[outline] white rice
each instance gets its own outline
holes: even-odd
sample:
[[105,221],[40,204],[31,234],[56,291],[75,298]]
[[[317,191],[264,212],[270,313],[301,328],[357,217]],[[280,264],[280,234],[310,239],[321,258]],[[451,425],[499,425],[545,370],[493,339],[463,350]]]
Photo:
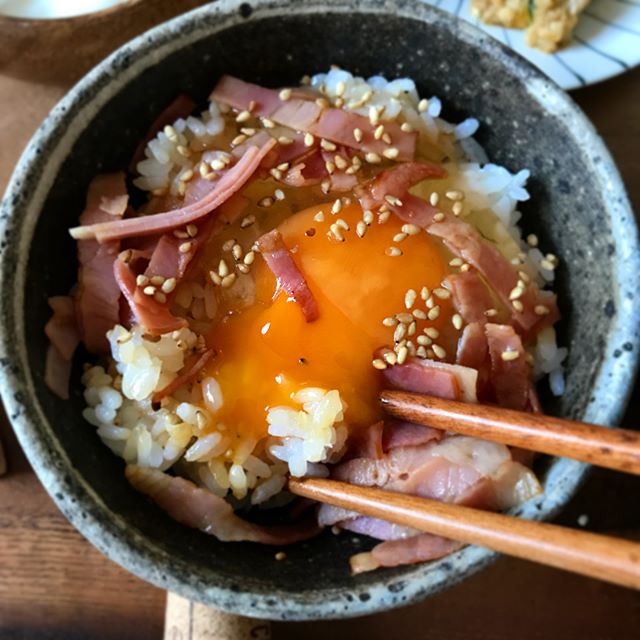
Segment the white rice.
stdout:
[[[346,408],[337,389],[301,388],[293,399],[296,406],[273,407],[265,416],[269,435],[261,440],[237,437],[223,424],[215,424],[213,417],[225,402],[219,384],[211,376],[162,400],[161,408],[153,408],[150,395],[173,381],[188,355],[198,347],[198,332],[204,333],[218,312],[218,300],[211,282],[182,282],[174,299],[175,312],[188,319],[190,328],[162,336],[157,342],[145,338],[140,327],[128,331],[118,325],[108,334],[113,360],[108,372],[99,366],[88,368],[83,377],[87,407],[83,414],[111,450],[129,463],[165,470],[178,461],[192,480],[219,496],[250,497],[251,504],[263,504],[284,489],[287,472],[295,476],[328,474],[326,464],[339,459],[348,432],[343,420]],[[423,102],[410,78],[388,81],[380,75],[364,80],[342,69],[312,76],[310,85],[321,90],[330,101],[344,100],[344,107],[368,116],[375,108],[381,121],[395,119],[409,123],[418,133],[418,152],[426,158],[435,151],[451,159],[442,189],[456,189],[465,192],[463,215],[510,260],[542,286],[553,283],[554,275],[547,256],[525,242],[518,226],[520,220],[519,203],[530,199],[526,184],[530,174],[526,168],[514,174],[488,161],[484,150],[473,138],[480,124],[473,117],[455,125],[441,118],[442,103],[435,95]],[[214,102],[200,116],[180,119],[149,142],[134,182],[142,190],[183,195],[186,181],[179,178],[192,171],[197,175],[199,163],[229,148],[229,134],[225,132],[221,107]],[[560,396],[564,390],[563,362],[568,350],[558,347],[554,328],[543,330],[530,350],[537,379],[548,374],[551,391]],[[253,304],[256,285],[251,275],[240,275],[225,294],[236,306]],[[414,193],[429,198],[418,184]],[[372,94],[366,105],[362,105],[365,95]]]

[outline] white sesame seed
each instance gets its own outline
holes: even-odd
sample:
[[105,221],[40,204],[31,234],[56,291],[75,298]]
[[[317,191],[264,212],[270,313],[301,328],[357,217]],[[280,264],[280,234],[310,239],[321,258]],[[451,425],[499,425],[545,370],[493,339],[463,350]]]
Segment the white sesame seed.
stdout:
[[146,286],[143,290],[143,292],[145,295],[152,296],[155,294],[156,290],[157,289],[153,286]]
[[413,309],[412,313],[414,317],[421,320],[425,320],[427,317],[427,315],[423,310],[419,309]]
[[365,155],[365,159],[368,163],[373,164],[377,164],[381,162],[381,158],[377,153],[371,152],[367,152]]
[[469,264],[467,263],[463,263],[460,267],[460,271],[463,272],[468,272],[470,269],[471,268]]
[[347,161],[340,155],[336,155],[335,154],[334,159],[335,164],[338,169],[342,170],[346,169],[349,165]]
[[271,197],[264,197],[258,202],[258,206],[265,208],[272,206],[275,200]]
[[378,109],[374,106],[370,106],[368,114],[370,123],[374,126],[378,125],[379,118],[379,114],[380,116]]
[[518,271],[518,275],[523,282],[528,284],[531,280],[530,276],[524,271],[520,270],[522,271]]
[[245,274],[250,272],[250,268],[249,266],[242,263],[236,265],[238,271]]
[[177,145],[176,149],[180,155],[187,158],[191,156],[191,150],[188,148],[182,145]]
[[256,129],[248,127],[244,127],[240,129],[241,133],[250,137],[256,134]]
[[506,350],[508,351],[503,351],[501,354],[501,359],[504,361],[512,361],[518,359],[519,355],[519,351],[512,351]]
[[236,118],[236,122],[241,123],[245,122],[251,118],[251,115],[249,111],[245,110],[239,113]]
[[446,353],[445,349],[440,346],[441,345],[433,344],[431,348],[436,356],[440,359],[444,359],[446,357]]
[[427,351],[425,347],[424,346],[420,346],[416,349],[416,353],[417,357],[424,359],[427,357]]
[[422,346],[430,346],[432,343],[432,341],[428,336],[424,335],[418,335],[416,339],[417,343]]
[[331,214],[335,215],[341,211],[342,207],[342,202],[340,198],[337,198],[334,202],[331,209]]
[[324,214],[321,210],[314,215],[314,221],[319,222],[323,222],[325,218]]
[[304,137],[304,142],[305,146],[310,147],[315,143],[315,139],[313,135],[312,134],[307,132]]
[[276,189],[274,192],[274,196],[276,200],[281,201],[285,199],[285,193],[280,189]]
[[440,288],[440,287],[433,290],[433,294],[440,299],[449,299],[451,295],[448,289]]
[[444,220],[445,218],[445,214],[441,212],[437,212],[433,217],[433,221],[436,222],[440,222]]
[[399,154],[399,150],[395,147],[390,147],[390,148],[383,150],[382,155],[387,158],[390,159],[395,159],[397,158]]
[[327,171],[329,174],[333,174],[335,170],[335,165],[333,161],[327,160],[325,163],[325,167]]
[[264,127],[270,129],[275,128],[276,124],[271,120],[267,118],[262,118],[262,123]]
[[383,370],[387,368],[387,364],[381,359],[377,358],[372,361],[372,364],[374,368],[379,370]]
[[222,160],[218,159],[214,159],[211,163],[211,168],[218,171],[218,170],[222,170],[224,169],[226,165]]
[[167,278],[163,283],[161,287],[163,292],[166,293],[170,293],[176,288],[177,282],[176,278]]
[[344,241],[344,237],[342,233],[342,231],[338,225],[334,223],[330,225],[330,230],[336,240],[342,242]]
[[425,286],[424,285],[421,289],[420,295],[422,299],[426,301],[430,296],[430,290]]
[[338,218],[335,223],[337,226],[347,231],[350,230],[350,226],[348,224],[344,219],[340,218]]
[[374,138],[379,141],[384,133],[384,125],[380,124],[374,131]]
[[256,106],[256,102],[255,100],[251,100],[249,103],[247,110],[252,113]]
[[400,248],[394,246],[390,246],[392,247],[388,247],[385,251],[385,254],[390,257],[396,257],[401,256],[403,252]]
[[497,315],[498,313],[498,311],[494,308],[489,308],[491,309],[487,309],[484,313],[487,317],[493,317]]
[[409,336],[413,336],[416,332],[417,328],[417,325],[415,321],[413,321],[408,325],[408,328],[407,332]]
[[408,324],[412,322],[413,318],[412,314],[406,312],[402,312],[395,315],[398,321],[404,324]]
[[382,139],[385,143],[390,145],[392,140],[390,134],[387,132],[386,132],[382,135]]
[[382,321],[383,326],[388,327],[393,327],[397,325],[398,321],[396,318],[390,317],[385,317]]
[[337,147],[334,143],[330,141],[325,139],[321,139],[320,145],[324,150],[331,151],[335,151]]
[[249,251],[244,257],[242,262],[246,265],[250,265],[254,262],[255,258],[255,252],[253,251]]
[[402,232],[408,235],[415,235],[419,233],[421,228],[414,224],[403,224],[401,228]]
[[395,365],[397,362],[397,356],[395,352],[391,351],[388,351],[384,353],[383,358],[389,365]]
[[158,286],[163,284],[165,280],[165,278],[159,275],[155,275],[157,276],[152,276],[150,279],[150,283],[153,285]]
[[322,180],[320,185],[321,187],[322,192],[326,194],[330,191],[331,187],[331,181],[329,178],[325,178],[327,179]]
[[217,273],[213,271],[209,271],[209,274],[210,278],[214,285],[220,285],[221,283],[221,278]]
[[285,101],[289,100],[290,99],[292,94],[292,90],[289,88],[285,88],[280,91],[278,95],[279,95],[280,100]]
[[329,104],[329,103],[326,98],[318,98],[315,100],[315,104],[319,106],[322,110],[328,108]]
[[192,248],[192,243],[190,242],[185,242],[179,245],[179,252],[184,254],[190,252]]
[[359,221],[356,226],[356,233],[358,237],[363,238],[365,235],[367,228],[367,224],[363,221]]
[[413,289],[408,289],[405,295],[404,299],[405,307],[409,310],[413,306],[417,298],[417,292]]
[[393,241],[398,243],[403,241],[408,237],[406,233],[398,233],[393,236]]
[[460,216],[463,211],[463,204],[460,202],[455,202],[452,207],[452,211],[455,216]]
[[423,112],[427,110],[429,105],[429,101],[428,100],[423,98],[419,101],[418,106],[418,111],[422,113]]
[[431,308],[427,314],[428,319],[432,321],[435,320],[439,317],[440,313],[440,309],[439,305],[437,305],[432,308]]
[[429,337],[433,339],[437,339],[440,335],[440,333],[436,328],[432,327],[427,327],[422,331]]
[[437,206],[439,202],[439,194],[436,192],[432,192],[429,197],[429,201],[432,206]]
[[409,123],[407,122],[403,122],[400,128],[404,132],[405,132],[409,133],[414,131],[414,130],[413,126]]
[[232,252],[233,256],[236,260],[240,260],[242,258],[243,254],[243,250],[240,244],[235,244],[232,248]]
[[149,281],[148,277],[141,274],[136,277],[136,282],[137,286],[143,287],[147,285]]
[[293,139],[287,136],[281,136],[277,139],[279,144],[284,146],[292,144],[294,141]]
[[452,316],[452,323],[455,329],[459,330],[462,328],[463,322],[462,317],[458,314],[457,313]]
[[336,85],[336,87],[335,92],[337,96],[341,96],[345,93],[346,86],[344,81],[339,81]]
[[435,301],[433,297],[434,296],[429,296],[425,302],[427,308],[432,309],[435,305]]
[[527,243],[532,247],[537,247],[539,242],[539,241],[538,237],[534,234],[529,234],[526,239]]
[[395,343],[399,343],[405,336],[407,332],[407,327],[406,325],[401,323],[397,325],[394,331],[394,341]]
[[231,142],[232,147],[233,146],[237,146],[241,144],[247,140],[247,136],[243,134],[236,136]]
[[378,222],[379,224],[383,224],[387,222],[390,218],[391,215],[391,211],[387,209],[383,211],[381,210],[378,216]]
[[168,139],[174,142],[178,140],[178,136],[176,131],[173,126],[169,125],[166,125],[163,130]]
[[235,238],[231,238],[224,242],[222,246],[223,251],[231,251],[231,250],[236,242]]
[[290,163],[288,162],[283,162],[283,163],[278,164],[276,168],[280,171],[285,171],[289,169],[290,165]]
[[384,196],[384,197],[387,202],[393,206],[402,206],[402,202],[400,199],[393,195],[388,194]]
[[540,263],[540,265],[543,269],[551,271],[555,270],[555,266],[552,262],[545,258]]
[[227,264],[224,259],[221,259],[219,263],[218,270],[218,274],[220,277],[224,277],[228,275],[229,273],[229,269]]
[[519,300],[514,300],[512,303],[513,308],[518,312],[523,312],[524,308],[524,307],[523,303]]
[[401,365],[405,362],[408,355],[408,350],[406,346],[402,346],[398,351],[397,358],[397,363]]
[[523,288],[519,286],[517,286],[511,290],[509,295],[509,299],[512,300],[516,300],[522,296],[524,292]]
[[458,190],[450,190],[445,193],[446,198],[452,201],[459,201],[464,199],[464,193]]
[[235,281],[237,277],[235,273],[231,273],[222,278],[221,285],[223,288],[227,288],[231,286]]
[[374,217],[373,212],[369,210],[365,210],[363,216],[363,220],[367,226],[371,225],[374,219]]
[[354,138],[357,142],[361,142],[363,138],[363,133],[361,129],[360,128],[356,128],[353,130],[353,134]]
[[536,305],[534,308],[534,312],[538,315],[546,315],[550,313],[550,312],[549,308],[543,305]]
[[241,224],[240,222],[240,227],[244,229],[252,225],[255,221],[255,217],[252,213],[242,219]]
[[462,259],[458,258],[453,258],[449,263],[450,266],[454,267],[458,267],[462,265],[463,263]]

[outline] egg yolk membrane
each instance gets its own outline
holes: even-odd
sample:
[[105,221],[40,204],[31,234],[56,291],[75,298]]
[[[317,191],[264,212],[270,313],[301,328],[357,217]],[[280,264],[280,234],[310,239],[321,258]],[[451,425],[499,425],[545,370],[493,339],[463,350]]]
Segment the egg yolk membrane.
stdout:
[[[348,204],[335,216],[330,203],[304,209],[284,220],[278,228],[298,268],[304,276],[317,302],[320,316],[313,322],[306,322],[299,305],[277,286],[276,278],[258,255],[252,271],[256,282],[256,299],[251,306],[238,310],[232,309],[211,328],[206,342],[217,351],[217,357],[209,364],[207,373],[216,379],[221,388],[223,403],[213,420],[233,429],[241,437],[261,438],[267,434],[266,411],[275,406],[295,406],[291,397],[303,387],[312,386],[338,390],[346,408],[345,420],[351,429],[368,426],[381,417],[377,396],[384,385],[383,373],[371,365],[381,348],[394,346],[394,327],[385,326],[384,319],[419,308],[415,329],[415,339],[428,327],[439,332],[438,344],[451,354],[458,338],[451,322],[452,310],[450,299],[436,299],[439,316],[431,320],[420,317],[431,310],[419,293],[423,288],[438,289],[449,271],[447,254],[439,241],[421,230],[395,243],[393,237],[402,232],[402,222],[393,215],[382,225],[375,218],[361,239],[354,231],[363,217],[363,209],[356,203]],[[340,242],[330,231],[329,226],[340,218],[349,226]],[[409,310],[405,304],[405,295],[411,288],[417,293],[416,300]],[[400,248],[401,255],[387,255],[391,245]]]

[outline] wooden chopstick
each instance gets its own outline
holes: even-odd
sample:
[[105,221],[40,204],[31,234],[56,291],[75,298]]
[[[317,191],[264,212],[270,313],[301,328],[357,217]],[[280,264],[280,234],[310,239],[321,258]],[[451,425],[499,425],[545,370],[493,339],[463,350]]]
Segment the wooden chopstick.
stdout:
[[571,458],[599,466],[640,475],[640,433],[621,429],[614,429],[543,415],[510,410],[499,407],[464,403],[400,391],[383,391],[379,397],[386,411],[395,417],[436,428],[552,455]]
[[556,525],[520,519],[504,515],[373,488],[353,485],[332,480],[312,478],[304,479],[290,478],[289,489],[294,494],[347,509],[466,543],[475,544],[510,555],[632,588],[640,589],[640,543],[566,528]]

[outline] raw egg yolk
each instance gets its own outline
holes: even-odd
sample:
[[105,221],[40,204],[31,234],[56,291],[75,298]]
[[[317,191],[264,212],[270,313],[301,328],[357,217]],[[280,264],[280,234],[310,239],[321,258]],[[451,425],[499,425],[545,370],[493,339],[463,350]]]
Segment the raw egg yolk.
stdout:
[[[381,225],[375,219],[361,239],[354,230],[364,213],[358,204],[344,205],[338,215],[332,215],[330,203],[306,209],[286,219],[279,227],[285,243],[306,280],[318,304],[319,318],[307,324],[298,304],[277,288],[276,279],[261,258],[257,256],[252,272],[256,280],[256,302],[237,312],[231,311],[212,327],[206,342],[217,350],[217,357],[209,364],[208,373],[220,383],[224,404],[213,418],[243,437],[261,438],[267,434],[266,411],[271,407],[282,405],[295,406],[290,397],[302,387],[311,386],[338,390],[347,408],[344,420],[353,428],[369,426],[381,417],[377,396],[384,383],[382,372],[371,366],[377,350],[394,345],[394,328],[383,325],[384,318],[419,309],[418,317],[431,310],[420,294],[423,287],[433,290],[440,287],[448,272],[448,258],[439,241],[421,230],[394,243],[394,236],[402,232],[402,222],[394,216]],[[428,327],[439,331],[438,345],[449,351],[457,340],[451,322],[452,308],[450,300],[433,296],[428,304],[439,307],[439,316],[433,320],[417,318],[414,340]],[[330,227],[340,217],[349,227],[341,243],[330,232]],[[405,294],[411,288],[418,294],[412,310],[405,306]],[[391,256],[386,253],[392,245],[401,249],[402,255]],[[317,222],[319,211],[325,220]]]

